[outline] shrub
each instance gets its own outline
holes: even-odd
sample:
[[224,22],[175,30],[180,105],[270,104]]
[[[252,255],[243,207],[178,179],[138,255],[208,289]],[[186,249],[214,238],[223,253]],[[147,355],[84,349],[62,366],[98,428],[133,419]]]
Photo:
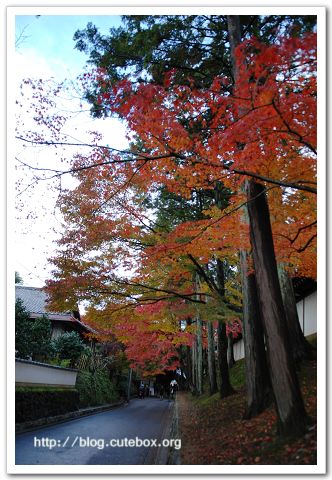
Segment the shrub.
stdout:
[[15,406],[15,416],[16,423],[19,423],[62,414],[77,410],[79,406],[79,395],[76,389],[69,389],[46,387],[16,387]]
[[31,335],[30,342],[33,361],[34,360],[44,361],[53,354],[53,349],[51,339],[52,329],[51,322],[48,317],[44,315],[40,318],[36,318],[32,323],[31,328]]
[[31,355],[31,347],[30,343],[31,333],[31,328],[32,322],[29,318],[29,312],[25,308],[21,299],[17,299],[15,303],[15,344],[16,356],[25,359],[29,358]]
[[34,320],[29,318],[29,313],[25,308],[21,299],[17,299],[15,305],[15,342],[16,356],[25,359],[30,358],[41,361],[52,355],[51,331],[52,331],[50,320],[45,316]]
[[48,359],[47,362],[50,365],[52,365],[61,367],[66,368],[70,368],[71,362],[71,360],[69,359],[65,359],[61,360],[58,358],[50,358],[52,359]]
[[81,407],[95,406],[115,402],[119,397],[118,392],[113,382],[109,378],[107,371],[100,369],[93,373],[85,371],[80,371],[77,376],[76,387],[79,393],[79,402]]
[[70,359],[72,367],[78,359],[87,349],[87,348],[78,333],[74,332],[67,332],[57,337],[53,342],[53,348],[55,355],[61,360]]
[[19,272],[15,271],[15,286],[16,284],[21,285],[23,284],[23,280]]

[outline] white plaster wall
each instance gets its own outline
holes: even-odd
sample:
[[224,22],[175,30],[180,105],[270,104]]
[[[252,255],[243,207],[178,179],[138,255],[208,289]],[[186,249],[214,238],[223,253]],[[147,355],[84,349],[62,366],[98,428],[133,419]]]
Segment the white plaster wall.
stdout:
[[301,300],[301,301],[297,303],[297,309],[299,320],[300,326],[301,324],[302,332],[303,330],[304,319],[303,312],[304,312],[303,307],[303,300]]
[[74,387],[76,382],[77,371],[60,368],[55,368],[46,364],[27,363],[25,362],[15,361],[15,380],[16,384],[35,385],[47,385],[69,387]]
[[242,358],[244,358],[244,342],[242,338],[241,340],[234,344],[234,357],[236,361]]
[[[317,292],[313,292],[313,293],[297,303],[297,308],[300,324],[305,336],[312,334],[317,332]],[[244,358],[244,343],[242,339],[234,345],[234,356],[235,360],[240,360],[238,359]]]
[[312,294],[306,297],[297,304],[299,319],[305,336],[312,334],[317,332],[317,292],[313,292]]

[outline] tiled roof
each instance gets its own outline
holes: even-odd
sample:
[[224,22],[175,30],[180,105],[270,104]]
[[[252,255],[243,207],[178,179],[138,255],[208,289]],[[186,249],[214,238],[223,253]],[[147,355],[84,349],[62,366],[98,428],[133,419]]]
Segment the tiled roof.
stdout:
[[34,287],[28,287],[19,285],[15,285],[15,295],[16,299],[19,298],[22,300],[24,306],[29,313],[31,318],[37,318],[43,315],[47,315],[50,320],[59,321],[63,321],[75,323],[81,329],[85,331],[92,332],[93,330],[88,326],[74,316],[72,312],[50,312],[46,310],[47,296],[43,289]]
[[49,312],[46,310],[47,296],[45,292],[41,288],[29,287],[17,285],[15,287],[15,297],[21,299],[25,308],[30,314],[32,316],[47,314],[51,318],[55,319],[72,321],[72,313],[70,312],[58,313],[60,312]]

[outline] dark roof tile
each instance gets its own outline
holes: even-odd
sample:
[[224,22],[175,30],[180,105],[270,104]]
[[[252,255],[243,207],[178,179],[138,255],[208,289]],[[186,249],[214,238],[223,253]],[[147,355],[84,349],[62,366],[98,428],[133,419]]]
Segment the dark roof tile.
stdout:
[[15,285],[15,297],[21,299],[25,308],[32,314],[38,314],[42,315],[45,314],[50,315],[55,314],[59,314],[63,317],[68,317],[68,321],[72,317],[72,313],[70,312],[53,312],[49,312],[46,310],[47,296],[45,292],[40,288]]

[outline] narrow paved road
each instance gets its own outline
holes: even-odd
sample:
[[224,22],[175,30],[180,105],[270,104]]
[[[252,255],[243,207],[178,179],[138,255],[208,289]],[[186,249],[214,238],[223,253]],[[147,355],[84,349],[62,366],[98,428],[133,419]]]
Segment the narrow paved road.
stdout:
[[118,446],[132,438],[135,443],[136,437],[147,444],[147,439],[156,439],[158,444],[165,438],[169,438],[169,430],[173,414],[174,402],[152,398],[134,399],[127,405],[105,412],[69,421],[56,425],[38,429],[33,431],[17,435],[16,440],[16,465],[49,465],[53,464],[68,465],[121,465],[166,463],[167,453],[167,447],[143,446],[124,447]]

